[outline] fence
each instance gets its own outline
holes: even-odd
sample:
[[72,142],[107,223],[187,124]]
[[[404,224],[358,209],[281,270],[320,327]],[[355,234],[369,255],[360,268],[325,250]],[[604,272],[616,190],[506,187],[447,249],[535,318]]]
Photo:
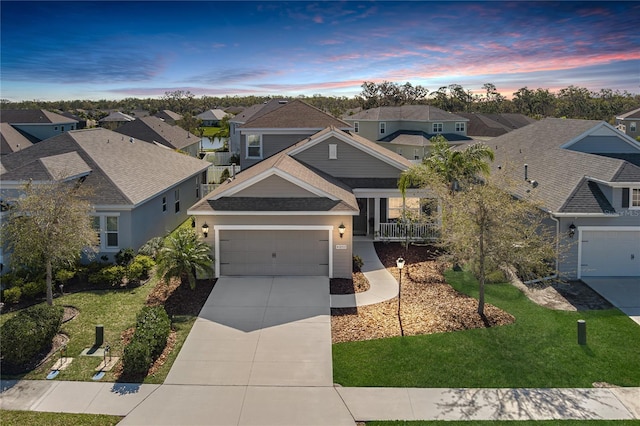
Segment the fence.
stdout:
[[377,239],[391,241],[398,241],[407,239],[407,235],[410,241],[419,241],[436,240],[439,236],[439,225],[431,223],[422,224],[418,223],[411,223],[407,224],[401,223],[380,223]]
[[[232,166],[228,165],[223,166],[219,166],[213,165],[208,168],[207,173],[207,184],[219,184],[224,170],[228,170],[230,177],[232,174]],[[240,173],[241,167],[236,164],[235,169],[235,173]]]

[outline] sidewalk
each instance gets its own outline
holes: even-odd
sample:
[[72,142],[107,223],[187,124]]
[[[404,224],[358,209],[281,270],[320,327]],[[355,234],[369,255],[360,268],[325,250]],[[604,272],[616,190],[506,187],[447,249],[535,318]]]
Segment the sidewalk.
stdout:
[[[309,424],[334,426],[336,415],[344,416],[345,405],[354,421],[389,420],[583,420],[621,420],[640,419],[640,388],[535,389],[467,389],[429,388],[361,388],[321,387],[277,388],[230,386],[164,385],[49,381],[3,381],[0,396],[0,409],[102,414],[127,416],[145,400],[158,402],[146,405],[164,413],[165,424],[241,425],[260,424],[294,425]],[[134,417],[127,417],[122,424],[145,425],[145,416],[139,413]],[[247,411],[240,418],[239,406],[255,403],[256,409]],[[284,407],[300,407],[295,413],[288,410],[286,419],[282,417],[282,409]],[[327,401],[332,402],[327,407],[322,404]]]

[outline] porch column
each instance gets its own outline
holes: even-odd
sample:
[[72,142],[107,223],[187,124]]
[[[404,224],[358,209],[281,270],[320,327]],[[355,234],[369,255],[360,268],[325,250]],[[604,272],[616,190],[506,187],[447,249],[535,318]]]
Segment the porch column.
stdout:
[[378,233],[380,228],[380,199],[381,198],[378,197],[374,198],[374,241],[376,238],[376,233]]

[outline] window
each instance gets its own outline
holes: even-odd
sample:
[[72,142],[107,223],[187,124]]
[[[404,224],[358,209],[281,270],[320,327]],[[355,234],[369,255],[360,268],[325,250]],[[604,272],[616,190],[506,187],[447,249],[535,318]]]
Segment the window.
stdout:
[[102,240],[101,235],[101,231],[100,220],[101,220],[100,216],[94,216],[93,219],[92,226],[95,231],[97,235],[97,246],[101,248],[101,242]]
[[200,175],[196,176],[196,199],[200,199]]
[[162,198],[162,211],[165,212],[166,212],[167,208],[167,198],[168,197],[164,196]]
[[359,133],[359,122],[354,122],[354,131],[355,133]]
[[247,145],[246,150],[246,158],[258,158],[258,159],[262,158],[262,140],[261,135],[255,134],[251,134],[246,136]]
[[174,197],[175,203],[174,205],[175,209],[175,213],[181,212],[180,211],[180,194],[179,189],[175,189],[177,190],[174,190]]
[[105,230],[106,238],[106,247],[118,247],[118,216],[106,216],[106,232]]
[[443,123],[433,123],[432,126],[432,133],[442,133],[443,129]]
[[633,188],[632,191],[631,203],[631,207],[636,208],[640,208],[640,188]]
[[630,122],[630,131],[632,132],[636,132],[637,128],[637,123],[635,122]]
[[455,125],[455,131],[458,132],[464,132],[465,130],[465,122],[456,122]]
[[329,144],[329,158],[330,160],[334,160],[337,159],[337,144]]
[[380,129],[380,134],[385,134],[386,130],[386,124],[385,122],[381,122],[379,123]]
[[[402,197],[392,197],[388,199],[388,216],[387,216],[389,220],[397,220],[403,217],[403,201]],[[407,212],[414,212],[416,213],[420,211],[420,198],[414,197],[407,197],[405,200],[405,204]]]
[[420,159],[419,154],[419,149],[414,149],[414,160],[418,160]]

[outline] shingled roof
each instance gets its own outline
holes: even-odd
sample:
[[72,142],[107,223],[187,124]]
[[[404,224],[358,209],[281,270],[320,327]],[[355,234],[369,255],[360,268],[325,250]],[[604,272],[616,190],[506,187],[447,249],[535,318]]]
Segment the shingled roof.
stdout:
[[[523,182],[517,191],[517,195],[524,196],[533,191],[540,197],[546,208],[553,212],[566,213],[602,213],[611,207],[602,201],[603,195],[596,185],[584,181],[586,177],[606,182],[625,181],[637,181],[640,174],[640,168],[623,160],[561,148],[565,144],[604,124],[600,121],[559,119],[548,118],[491,140],[489,145],[495,149],[495,160],[492,164],[492,174],[508,173],[517,181]],[[524,181],[524,167],[527,163],[527,177],[537,183],[535,189]]]
[[401,106],[386,106],[363,110],[350,116],[344,118],[349,120],[390,121],[459,121],[457,122],[469,121],[465,118],[429,105],[403,105]]
[[4,123],[19,124],[55,124],[78,123],[78,120],[71,119],[56,113],[41,109],[30,109],[26,110],[4,110],[0,111],[0,122]]
[[0,177],[3,181],[50,180],[56,172],[77,173],[91,171],[84,184],[93,188],[92,202],[97,205],[137,205],[163,192],[177,184],[207,169],[210,163],[144,142],[136,141],[132,142],[121,134],[100,128],[68,132],[35,144],[30,147],[1,158],[2,170]]
[[32,145],[36,141],[32,141],[29,137],[13,127],[8,123],[0,123],[0,154],[3,155],[18,151]]
[[276,106],[268,112],[262,109],[258,111],[246,122],[239,127],[242,129],[289,129],[293,128],[314,129],[320,130],[331,126],[342,129],[348,129],[352,127],[349,124],[326,113],[300,100],[295,100]]
[[116,132],[145,141],[149,141],[174,149],[181,149],[199,142],[200,138],[193,134],[177,126],[170,125],[159,118],[154,116],[140,118],[124,124],[116,129]]

